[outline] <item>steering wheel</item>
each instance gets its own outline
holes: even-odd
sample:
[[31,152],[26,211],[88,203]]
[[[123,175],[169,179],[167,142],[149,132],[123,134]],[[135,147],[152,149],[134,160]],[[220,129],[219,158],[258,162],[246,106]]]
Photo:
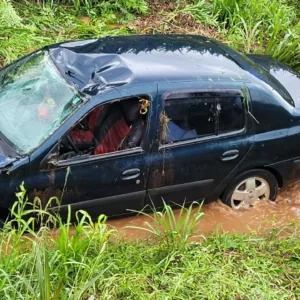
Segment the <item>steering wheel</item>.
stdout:
[[77,154],[76,155],[82,154],[81,153],[76,146],[71,137],[69,133],[60,141],[62,142],[60,142],[64,149],[71,151],[73,151]]
[[67,142],[68,141],[72,148],[75,152],[76,154],[80,154],[80,152],[73,141],[69,133],[66,135]]

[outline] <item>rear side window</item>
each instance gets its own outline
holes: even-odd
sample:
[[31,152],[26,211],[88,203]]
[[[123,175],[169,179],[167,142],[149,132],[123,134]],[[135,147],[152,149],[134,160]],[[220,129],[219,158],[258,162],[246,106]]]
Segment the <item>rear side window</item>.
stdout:
[[163,113],[161,116],[161,144],[167,144],[204,137],[217,136],[218,134],[234,132],[243,129],[245,121],[245,117],[243,105],[243,99],[240,97],[192,97],[169,99],[164,102],[165,108]]
[[166,143],[170,143],[215,134],[215,119],[216,103],[214,98],[204,98],[202,99],[189,99],[167,100],[165,103],[165,114],[168,119],[167,122],[167,133],[165,141]]
[[218,132],[221,133],[225,133],[239,130],[243,128],[245,122],[245,118],[242,99],[241,97],[225,97],[219,99],[218,110],[217,109],[219,116],[219,128]]

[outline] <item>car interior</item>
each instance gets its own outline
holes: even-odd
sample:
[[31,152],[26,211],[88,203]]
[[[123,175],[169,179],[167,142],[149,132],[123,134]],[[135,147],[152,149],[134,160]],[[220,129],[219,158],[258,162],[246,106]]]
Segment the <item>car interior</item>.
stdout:
[[167,126],[167,133],[165,138],[161,142],[162,144],[197,138],[198,137],[207,135],[214,134],[215,130],[215,99],[208,99],[193,99],[167,100],[165,103],[165,114],[169,120]]
[[142,145],[145,130],[147,121],[148,109],[150,102],[145,98],[137,97],[98,106],[95,108],[69,131],[67,135],[61,140],[59,160],[66,160],[76,156],[85,155],[99,155],[139,147]]

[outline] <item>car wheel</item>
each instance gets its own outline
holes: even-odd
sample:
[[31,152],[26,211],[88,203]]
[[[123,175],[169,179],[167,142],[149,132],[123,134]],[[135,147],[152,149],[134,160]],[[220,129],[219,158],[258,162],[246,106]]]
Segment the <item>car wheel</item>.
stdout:
[[275,200],[277,195],[278,183],[276,179],[273,174],[266,170],[260,169],[254,169],[246,172],[242,174],[235,179],[233,183],[228,186],[221,197],[222,201],[229,206],[234,209],[248,208],[257,204],[262,200]]

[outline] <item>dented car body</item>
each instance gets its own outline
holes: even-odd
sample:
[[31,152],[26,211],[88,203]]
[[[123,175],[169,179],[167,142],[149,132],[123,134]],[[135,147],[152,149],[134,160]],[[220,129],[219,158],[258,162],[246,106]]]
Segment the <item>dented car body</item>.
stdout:
[[248,207],[264,199],[275,200],[277,188],[300,178],[300,75],[286,66],[264,56],[245,56],[216,41],[199,36],[173,35],[152,36],[111,37],[94,40],[68,42],[49,46],[20,59],[0,71],[0,207],[3,212],[11,207],[20,184],[24,182],[30,201],[39,196],[45,206],[50,197],[55,196],[61,201],[60,208],[62,212],[71,204],[73,210],[86,209],[94,218],[101,213],[109,215],[120,215],[132,210],[140,210],[148,204],[162,206],[162,201],[178,204],[220,198],[234,208]]

